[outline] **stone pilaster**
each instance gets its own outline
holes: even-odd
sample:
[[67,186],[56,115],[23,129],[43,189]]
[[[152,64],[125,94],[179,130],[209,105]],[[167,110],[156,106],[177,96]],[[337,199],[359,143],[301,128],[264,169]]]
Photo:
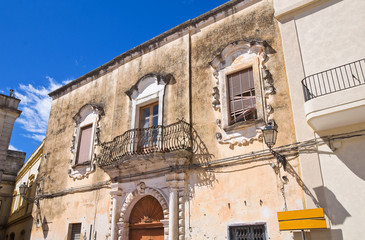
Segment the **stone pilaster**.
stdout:
[[112,201],[111,228],[111,235],[110,239],[113,240],[117,240],[118,233],[117,224],[119,217],[120,208],[120,204],[122,200],[123,194],[122,190],[120,188],[118,183],[112,183],[111,186],[112,189],[111,189],[110,193]]
[[176,240],[178,237],[178,192],[176,188],[172,188],[170,189],[169,198],[169,240]]
[[168,234],[169,232],[168,239],[171,240],[184,239],[185,235],[184,224],[184,193],[185,173],[170,173],[166,177],[167,184],[169,188],[169,223]]

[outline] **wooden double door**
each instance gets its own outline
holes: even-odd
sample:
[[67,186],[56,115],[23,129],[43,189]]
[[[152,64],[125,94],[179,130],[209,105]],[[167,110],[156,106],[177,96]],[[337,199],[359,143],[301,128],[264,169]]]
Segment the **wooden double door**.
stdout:
[[164,240],[164,229],[162,223],[160,222],[164,217],[162,208],[158,201],[154,197],[150,196],[145,196],[137,202],[133,209],[132,209],[129,222],[130,226],[129,231],[129,240]]
[[160,227],[161,228],[156,228],[146,229],[148,228],[142,229],[131,229],[130,232],[130,240],[164,240],[164,229]]

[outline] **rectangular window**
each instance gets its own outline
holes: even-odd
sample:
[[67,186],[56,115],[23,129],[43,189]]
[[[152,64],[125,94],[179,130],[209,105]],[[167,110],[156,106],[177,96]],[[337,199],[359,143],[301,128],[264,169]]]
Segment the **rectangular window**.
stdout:
[[11,209],[11,213],[14,213],[17,209],[16,202],[17,204],[18,195],[17,197],[17,193],[15,190],[13,193],[12,204]]
[[143,128],[147,128],[158,125],[158,103],[154,103],[147,106],[140,108],[140,117],[141,115],[140,122],[140,127]]
[[80,132],[78,148],[76,162],[78,164],[84,163],[89,161],[91,145],[92,129],[92,124],[81,128]]
[[227,75],[228,90],[229,114],[229,124],[233,124],[238,122],[245,121],[253,120],[257,119],[257,115],[256,102],[254,80],[253,75],[253,71],[252,67],[251,67],[229,75]]
[[154,103],[147,106],[143,107],[140,108],[140,128],[142,128],[140,133],[139,140],[139,148],[142,149],[148,148],[152,148],[157,146],[158,132],[159,132],[157,127],[158,123],[158,103]]
[[234,226],[230,226],[229,229],[229,240],[266,240],[267,238],[266,239],[265,225],[261,224],[259,225],[252,225]]
[[71,224],[70,240],[80,240],[81,238],[81,223],[75,223]]

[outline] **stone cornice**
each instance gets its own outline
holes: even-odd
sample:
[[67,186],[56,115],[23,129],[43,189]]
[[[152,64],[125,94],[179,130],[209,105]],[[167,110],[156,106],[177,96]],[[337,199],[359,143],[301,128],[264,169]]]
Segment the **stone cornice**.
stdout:
[[34,166],[36,162],[40,161],[43,153],[44,139],[39,146],[37,148],[31,155],[23,166],[19,171],[17,175],[16,180],[17,182],[24,176],[26,172],[30,171],[30,169]]
[[168,43],[181,37],[191,31],[193,33],[206,26],[235,13],[249,6],[263,0],[232,0],[202,15],[191,20],[189,20],[157,36],[135,47],[116,57],[112,60],[95,69],[71,82],[52,92],[48,95],[53,98],[53,100],[58,98],[112,71],[118,67],[144,54],[152,51]]
[[19,117],[22,112],[21,110],[13,109],[6,107],[0,106],[1,111],[2,110],[1,112],[5,112],[1,114],[4,114],[5,113],[9,115],[13,115],[14,119],[15,118]]
[[277,11],[275,11],[275,18],[279,20],[280,21],[286,21],[294,17],[294,16],[314,8],[319,6],[325,3],[331,1],[329,0],[302,0],[285,8]]

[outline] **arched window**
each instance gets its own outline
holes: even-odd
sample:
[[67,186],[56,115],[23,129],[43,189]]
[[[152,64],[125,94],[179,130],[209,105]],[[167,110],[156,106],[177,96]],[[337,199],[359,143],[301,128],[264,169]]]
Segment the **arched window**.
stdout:
[[[162,125],[163,121],[164,94],[166,85],[167,85],[172,77],[170,74],[166,75],[148,74],[138,80],[136,84],[131,87],[126,93],[131,100],[132,104],[132,114],[131,129],[141,127],[143,127],[146,122],[147,125],[147,121],[143,121],[147,117],[151,116],[154,112],[155,118],[150,124]],[[148,105],[152,107],[148,115],[147,112],[149,111],[143,111],[143,109],[148,109]]]
[[132,88],[125,93],[130,97],[132,104],[131,129],[140,128],[137,135],[136,146],[134,146],[137,151],[147,151],[152,148],[159,148],[160,131],[157,126],[163,124],[164,95],[166,86],[172,77],[172,75],[167,75],[165,76],[153,74],[148,74],[137,81],[137,83],[131,87]]

